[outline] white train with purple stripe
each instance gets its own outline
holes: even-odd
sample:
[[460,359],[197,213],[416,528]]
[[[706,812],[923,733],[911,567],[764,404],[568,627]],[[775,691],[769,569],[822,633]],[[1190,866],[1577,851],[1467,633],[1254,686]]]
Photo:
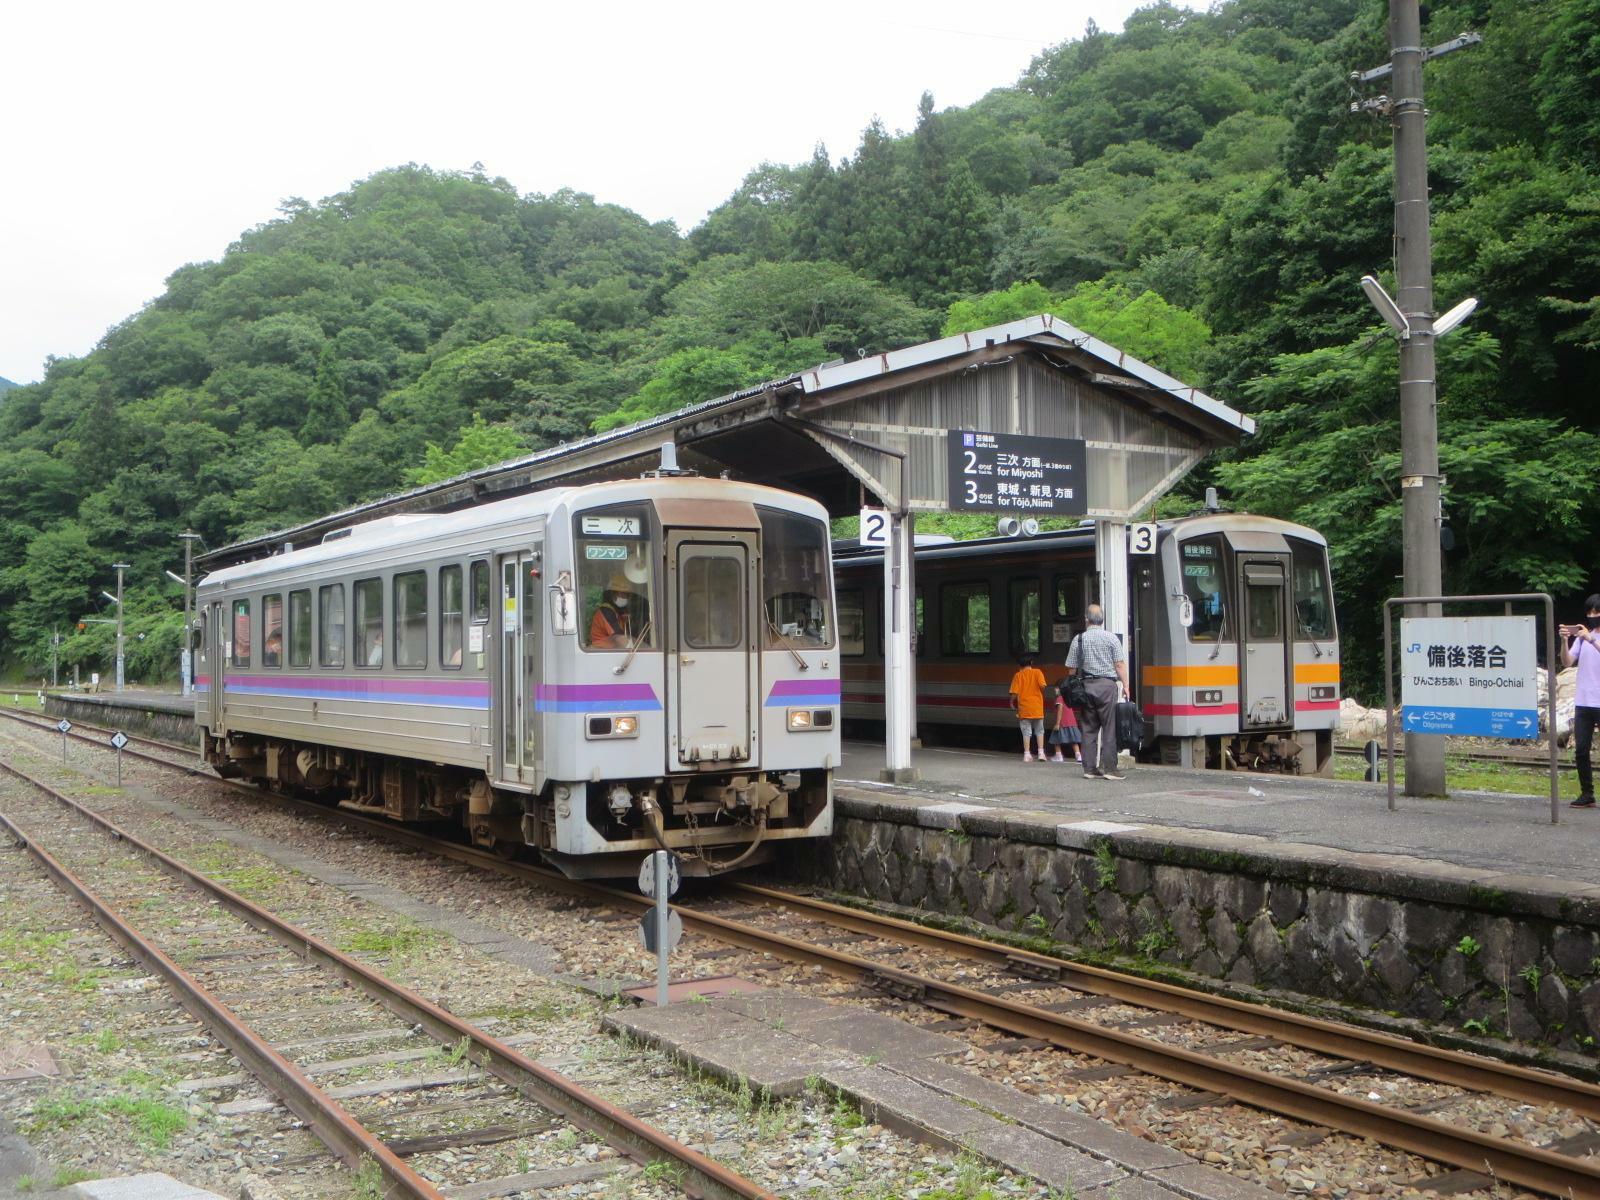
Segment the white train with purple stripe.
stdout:
[[639,480],[554,489],[451,513],[389,517],[330,535],[322,543],[214,572],[198,588],[196,684],[205,756],[220,772],[401,820],[460,822],[475,842],[509,851],[528,845],[572,875],[631,874],[642,855],[663,845],[683,855],[690,873],[712,873],[767,860],[779,842],[832,834],[832,772],[839,760],[839,661],[826,512],[807,498],[756,485],[663,472]]

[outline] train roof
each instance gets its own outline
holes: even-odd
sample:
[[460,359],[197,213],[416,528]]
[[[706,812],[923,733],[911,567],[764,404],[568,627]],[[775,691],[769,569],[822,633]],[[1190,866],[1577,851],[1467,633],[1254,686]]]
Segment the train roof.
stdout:
[[443,548],[455,546],[464,536],[517,525],[557,514],[558,509],[661,498],[725,500],[789,509],[826,521],[826,508],[810,498],[764,485],[684,474],[677,476],[652,476],[569,487],[557,487],[446,513],[390,515],[327,534],[319,543],[218,570],[203,577],[197,587],[224,587],[354,559],[365,559],[398,549],[421,549],[435,542]]
[[[991,557],[1007,554],[1025,555],[1094,548],[1094,522],[1087,521],[1074,528],[1045,531],[1031,537],[994,536],[928,545],[917,543],[914,552],[917,561],[942,561],[948,559]],[[1298,537],[1326,547],[1326,539],[1314,529],[1279,519],[1244,513],[1208,512],[1191,516],[1155,522],[1163,533],[1179,531],[1186,537],[1222,532],[1237,536],[1244,533],[1263,533]],[[833,544],[835,563],[841,567],[882,566],[883,551],[863,548],[842,539]]]

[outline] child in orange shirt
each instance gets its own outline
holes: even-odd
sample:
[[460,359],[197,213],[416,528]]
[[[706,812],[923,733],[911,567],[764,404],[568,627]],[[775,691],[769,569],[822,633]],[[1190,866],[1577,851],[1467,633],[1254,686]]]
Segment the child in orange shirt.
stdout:
[[1033,656],[1025,653],[1018,657],[1019,669],[1013,677],[1009,688],[1010,702],[1017,716],[1023,744],[1023,762],[1030,763],[1034,760],[1032,749],[1033,742],[1037,741],[1039,761],[1045,761],[1046,755],[1043,722],[1044,711],[1043,692],[1046,682],[1043,673],[1035,666]]

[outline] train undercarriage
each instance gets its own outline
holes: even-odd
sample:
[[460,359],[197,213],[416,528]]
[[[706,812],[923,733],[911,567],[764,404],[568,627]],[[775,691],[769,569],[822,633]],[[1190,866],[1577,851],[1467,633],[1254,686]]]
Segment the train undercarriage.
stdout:
[[586,878],[628,875],[651,850],[664,847],[681,855],[685,874],[706,876],[770,861],[775,842],[805,836],[828,809],[831,773],[821,769],[789,772],[733,771],[588,783],[551,781],[538,793],[498,787],[481,771],[257,735],[204,736],[204,758],[220,775],[402,823],[443,822],[460,826],[472,843],[508,857],[528,847],[572,877]]

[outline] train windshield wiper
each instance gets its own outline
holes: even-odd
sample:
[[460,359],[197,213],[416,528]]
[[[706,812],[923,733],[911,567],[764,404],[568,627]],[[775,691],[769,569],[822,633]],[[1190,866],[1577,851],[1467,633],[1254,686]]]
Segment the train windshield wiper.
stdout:
[[800,670],[809,670],[810,666],[783,634],[779,628],[773,621],[770,614],[764,612],[768,628],[795,660]]
[[647,641],[651,631],[653,619],[646,619],[645,624],[630,650],[625,660],[618,666],[613,669],[613,674],[620,675],[625,673],[635,658],[639,650]]

